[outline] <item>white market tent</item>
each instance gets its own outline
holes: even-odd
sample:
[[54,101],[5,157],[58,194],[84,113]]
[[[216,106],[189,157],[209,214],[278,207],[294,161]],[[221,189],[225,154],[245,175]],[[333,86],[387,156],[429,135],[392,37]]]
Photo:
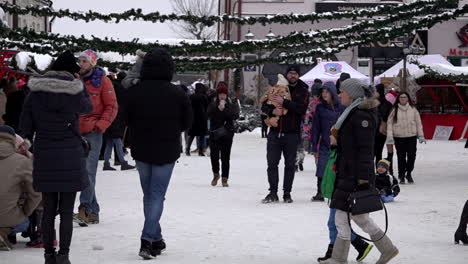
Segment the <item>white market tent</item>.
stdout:
[[[419,78],[425,75],[425,72],[416,65],[410,62],[416,60],[421,64],[426,65],[432,68],[432,65],[438,64],[439,65],[445,65],[449,67],[455,67],[440,54],[433,54],[431,55],[422,55],[424,56],[411,55],[407,57],[407,69],[410,74],[411,75],[416,78]],[[380,83],[380,79],[384,77],[390,77],[388,78],[396,77],[400,71],[403,67],[403,60],[402,60],[396,64],[383,73],[375,77],[375,83]],[[459,68],[461,67],[456,67]]]
[[370,83],[370,78],[359,72],[352,67],[347,63],[343,61],[324,61],[319,63],[312,69],[299,78],[306,83],[310,87],[311,87],[315,79],[320,79],[324,83],[330,81],[336,83],[340,76],[344,72],[350,74],[351,78],[356,78],[361,80],[367,83]]

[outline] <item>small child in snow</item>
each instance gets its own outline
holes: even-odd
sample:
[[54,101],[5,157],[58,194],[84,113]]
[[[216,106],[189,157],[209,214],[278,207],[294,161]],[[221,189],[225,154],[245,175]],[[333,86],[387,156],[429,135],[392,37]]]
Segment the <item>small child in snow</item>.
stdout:
[[393,202],[395,197],[399,194],[400,190],[398,183],[398,181],[394,176],[389,174],[388,171],[390,164],[388,160],[383,159],[378,162],[377,167],[377,173],[375,181],[376,188],[380,191],[381,195],[381,199],[386,203]]

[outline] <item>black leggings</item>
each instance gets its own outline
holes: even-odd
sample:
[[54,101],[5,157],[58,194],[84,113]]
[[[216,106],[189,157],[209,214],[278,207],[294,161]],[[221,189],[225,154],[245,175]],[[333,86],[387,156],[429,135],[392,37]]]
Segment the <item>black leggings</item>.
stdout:
[[54,192],[42,193],[43,198],[44,210],[42,223],[43,239],[45,251],[46,254],[51,254],[55,252],[54,244],[55,230],[55,217],[58,213],[60,216],[60,247],[59,254],[67,255],[69,253],[73,230],[73,210],[76,196],[76,192],[60,192],[62,193]]

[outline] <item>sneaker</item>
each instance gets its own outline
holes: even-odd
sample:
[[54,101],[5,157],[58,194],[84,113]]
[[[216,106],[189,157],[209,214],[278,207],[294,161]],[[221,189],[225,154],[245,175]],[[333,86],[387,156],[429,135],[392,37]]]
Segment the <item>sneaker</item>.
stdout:
[[290,193],[284,193],[283,198],[284,202],[287,203],[293,203],[293,199],[291,197]]
[[270,192],[262,201],[262,203],[275,203],[279,201],[279,200],[278,196],[276,192]]
[[151,255],[154,257],[161,254],[166,248],[166,245],[164,240],[163,239],[155,242],[153,242],[151,244]]
[[126,162],[122,162],[121,165],[121,169],[122,171],[135,169],[135,166],[129,165],[128,162],[124,161]]
[[111,167],[109,162],[105,162],[103,167],[103,171],[116,171],[116,169],[112,167]]
[[317,193],[316,195],[311,198],[311,201],[325,201],[325,200],[321,193]]
[[154,257],[152,254],[152,246],[151,242],[147,241],[148,240],[141,239],[141,248],[140,246],[139,256],[146,260],[153,259]]
[[358,256],[356,257],[356,261],[361,262],[365,259],[372,249],[373,247],[373,245],[368,243],[361,239],[362,238],[357,237],[354,241],[351,242],[352,246],[355,248],[358,253]]

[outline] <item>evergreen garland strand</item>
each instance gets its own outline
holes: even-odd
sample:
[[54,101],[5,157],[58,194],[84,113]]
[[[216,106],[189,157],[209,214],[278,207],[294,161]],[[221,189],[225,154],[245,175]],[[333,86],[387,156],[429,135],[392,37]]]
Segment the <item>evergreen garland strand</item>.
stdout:
[[76,12],[65,9],[54,10],[45,6],[41,7],[31,6],[23,7],[6,2],[0,3],[0,7],[6,12],[13,14],[24,15],[29,14],[35,16],[66,18],[70,18],[76,21],[81,20],[87,22],[99,20],[108,23],[112,22],[117,23],[124,21],[135,21],[140,20],[155,23],[159,22],[162,23],[168,21],[184,21],[193,24],[203,24],[211,27],[217,23],[223,23],[230,22],[242,25],[251,25],[259,23],[263,25],[275,23],[284,24],[289,24],[309,22],[313,23],[320,20],[349,19],[366,18],[388,14],[408,11],[425,6],[425,5],[439,2],[443,2],[447,5],[447,0],[420,0],[410,4],[390,5],[380,5],[374,8],[366,10],[366,9],[341,12],[332,12],[304,14],[291,14],[271,15],[256,17],[241,17],[228,15],[216,16],[203,16],[170,14],[166,15],[155,12],[143,14],[142,9],[132,9],[119,13],[115,13],[103,14],[90,10],[86,12]]

